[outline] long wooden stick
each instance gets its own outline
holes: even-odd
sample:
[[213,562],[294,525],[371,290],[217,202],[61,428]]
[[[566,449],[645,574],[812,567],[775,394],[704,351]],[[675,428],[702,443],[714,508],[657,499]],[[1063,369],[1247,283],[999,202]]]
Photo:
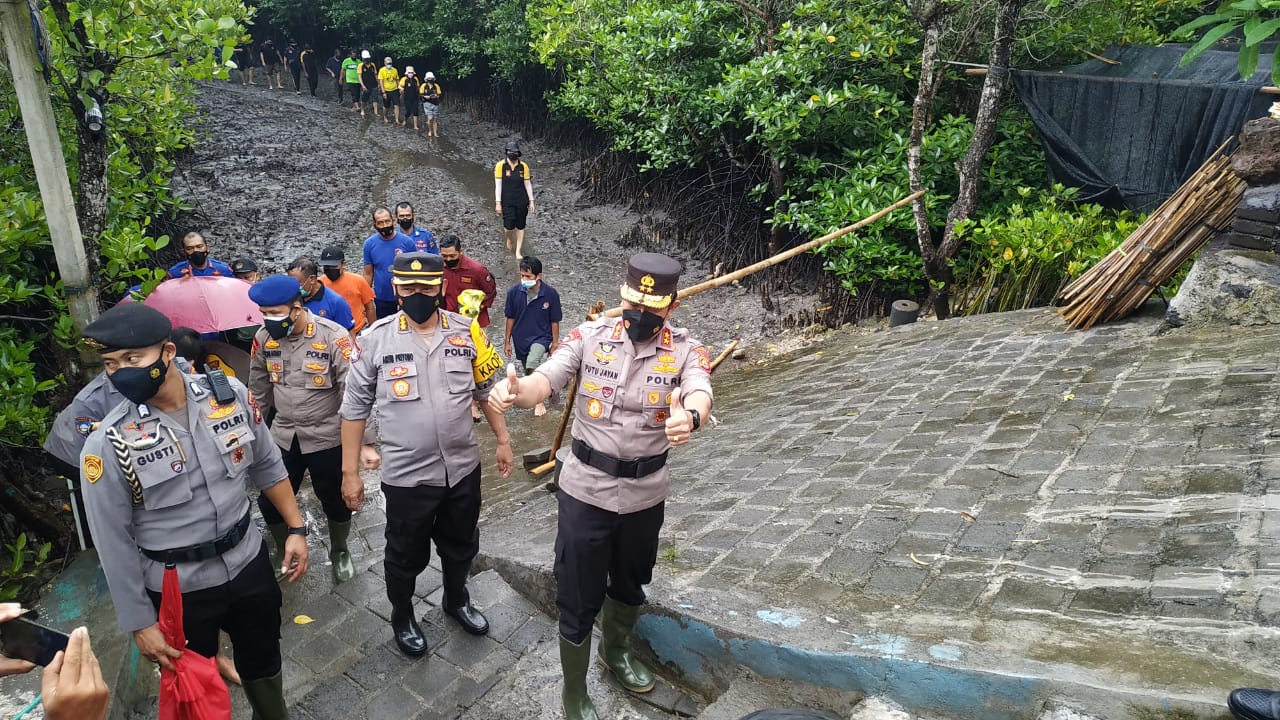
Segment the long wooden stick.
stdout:
[[724,349],[710,365],[710,371],[713,372],[733,351],[739,345],[739,340],[735,339]]
[[[859,221],[816,239],[779,253],[771,257],[730,273],[678,291],[678,298],[682,300],[714,288],[729,284],[789,259],[814,249],[850,233],[863,228],[881,219],[892,212],[911,203],[927,194],[928,190],[920,190]],[[619,317],[623,311],[620,306],[609,309],[605,315],[611,317]]]

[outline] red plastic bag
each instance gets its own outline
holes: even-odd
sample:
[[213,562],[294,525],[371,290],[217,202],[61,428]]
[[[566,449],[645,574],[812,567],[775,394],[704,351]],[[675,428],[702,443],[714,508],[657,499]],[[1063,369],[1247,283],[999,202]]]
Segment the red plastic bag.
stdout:
[[214,658],[207,658],[187,649],[183,623],[182,597],[176,568],[169,567],[164,573],[159,621],[160,628],[170,646],[184,651],[182,657],[173,661],[176,671],[161,670],[159,705],[159,720],[231,720],[231,703],[228,689],[219,672]]

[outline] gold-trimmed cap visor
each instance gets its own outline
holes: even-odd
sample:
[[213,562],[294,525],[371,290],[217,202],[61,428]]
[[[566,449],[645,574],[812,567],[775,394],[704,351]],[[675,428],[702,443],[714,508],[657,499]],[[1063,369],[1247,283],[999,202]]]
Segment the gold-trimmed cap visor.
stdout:
[[670,305],[676,294],[682,267],[678,261],[666,255],[655,253],[639,253],[629,257],[625,281],[620,290],[620,295],[624,300],[656,309],[664,309]]
[[416,284],[438,285],[442,283],[444,265],[441,257],[435,253],[417,252],[399,253],[393,262],[392,273],[392,282],[397,285]]

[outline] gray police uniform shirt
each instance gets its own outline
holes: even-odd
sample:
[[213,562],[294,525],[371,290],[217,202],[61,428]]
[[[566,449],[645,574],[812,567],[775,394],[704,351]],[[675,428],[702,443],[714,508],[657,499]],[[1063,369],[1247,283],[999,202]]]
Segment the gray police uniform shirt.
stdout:
[[[75,395],[71,403],[56,416],[43,446],[46,451],[74,467],[78,465],[82,448],[91,432],[108,412],[125,400],[110,382],[106,373],[102,372],[96,376]],[[175,358],[175,367],[185,373],[190,371],[190,364],[184,358]]]
[[[209,542],[229,532],[251,509],[245,487],[246,480],[262,491],[286,479],[286,468],[252,395],[237,379],[228,378],[236,396],[234,404],[216,405],[204,376],[183,376],[187,397],[187,426],[150,406],[123,402],[105,416],[99,428],[88,437],[80,460],[86,512],[121,628],[130,633],[154,624],[158,616],[145,590],[161,591],[163,564],[143,556],[139,549],[166,550]],[[183,593],[227,584],[257,556],[262,544],[261,535],[252,528],[237,545],[216,559],[179,563],[177,568]],[[134,506],[122,464],[105,431],[113,426],[128,444],[124,459],[134,467],[142,490],[142,506]]]
[[248,383],[266,417],[273,408],[278,412],[271,424],[271,433],[280,448],[289,449],[296,437],[300,452],[311,453],[341,446],[339,408],[342,402],[344,384],[355,348],[347,331],[333,321],[311,314],[299,333],[291,334],[281,340],[274,340],[264,329],[255,334]]
[[362,333],[358,357],[352,360],[340,414],[345,420],[367,420],[375,405],[378,410],[382,457],[382,483],[398,487],[457,485],[481,460],[470,411],[471,400],[486,403],[491,387],[499,378],[504,361],[477,323],[459,314],[438,310],[438,323],[431,335],[420,335],[411,328],[403,311],[379,320]]
[[[580,325],[565,336],[550,358],[533,371],[545,375],[554,391],[564,387],[579,373],[572,437],[587,443],[593,449],[621,459],[636,459],[660,454],[670,448],[664,425],[670,413],[670,392],[679,386],[684,396],[700,390],[712,396],[709,356],[704,346],[682,329],[665,324],[656,340],[638,347],[631,343],[621,319],[603,318]],[[560,488],[573,498],[602,509],[623,514],[647,509],[665,500],[670,486],[669,466],[640,478],[619,478],[584,463],[571,453],[559,477]]]

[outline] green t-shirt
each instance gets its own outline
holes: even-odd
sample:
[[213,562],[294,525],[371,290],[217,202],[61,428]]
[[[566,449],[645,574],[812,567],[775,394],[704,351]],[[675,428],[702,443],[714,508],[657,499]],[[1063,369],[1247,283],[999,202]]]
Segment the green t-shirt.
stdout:
[[360,62],[352,58],[346,58],[343,62],[341,67],[345,75],[345,81],[349,84],[359,84],[359,72]]

